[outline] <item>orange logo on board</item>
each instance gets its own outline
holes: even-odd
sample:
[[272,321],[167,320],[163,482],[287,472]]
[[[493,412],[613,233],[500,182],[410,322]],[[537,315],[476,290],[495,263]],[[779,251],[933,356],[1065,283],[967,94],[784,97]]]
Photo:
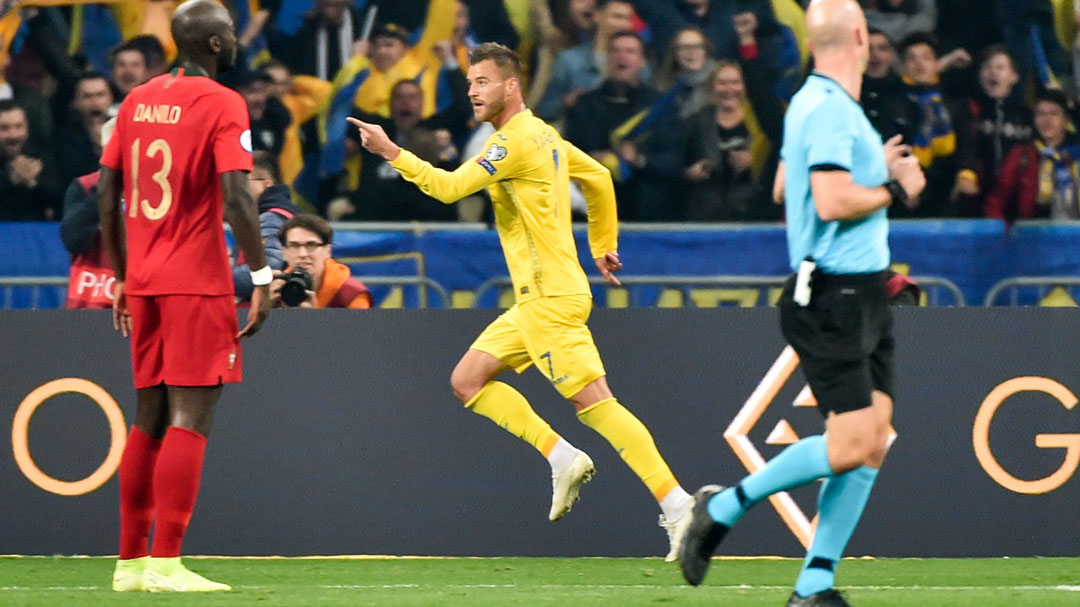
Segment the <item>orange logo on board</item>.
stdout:
[[[724,437],[749,473],[757,472],[765,466],[766,461],[749,437],[750,432],[760,420],[763,414],[775,400],[779,392],[787,383],[798,367],[799,358],[791,346],[786,346],[725,431]],[[804,547],[809,548],[816,522],[809,519],[788,492],[779,492],[769,497],[770,502],[794,536]],[[765,443],[773,445],[785,445],[797,442],[800,438],[787,420],[781,419],[767,436]],[[816,407],[817,403],[807,385],[799,393],[792,404],[796,407]],[[890,428],[889,445],[897,436],[895,430]]]

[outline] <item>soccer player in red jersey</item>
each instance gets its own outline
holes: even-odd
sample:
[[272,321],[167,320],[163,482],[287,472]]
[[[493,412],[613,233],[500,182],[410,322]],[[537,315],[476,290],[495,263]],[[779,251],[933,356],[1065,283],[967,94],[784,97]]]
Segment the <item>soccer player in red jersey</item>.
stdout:
[[[181,544],[196,501],[207,438],[222,384],[241,381],[240,337],[255,334],[268,315],[271,270],[266,264],[255,205],[249,193],[247,176],[252,167],[251,136],[245,99],[214,81],[217,71],[236,62],[237,42],[228,10],[211,0],[193,0],[178,7],[170,26],[179,51],[178,67],[132,90],[119,109],[114,134],[102,154],[99,202],[104,244],[116,274],[114,325],[131,343],[134,382],[137,393],[137,413],[119,466],[121,523],[119,557],[113,579],[114,591],[214,591],[231,589],[187,570],[179,559]],[[227,219],[251,268],[255,288],[246,326],[239,331],[231,274],[221,222]],[[147,544],[152,523],[156,532],[148,555]]]

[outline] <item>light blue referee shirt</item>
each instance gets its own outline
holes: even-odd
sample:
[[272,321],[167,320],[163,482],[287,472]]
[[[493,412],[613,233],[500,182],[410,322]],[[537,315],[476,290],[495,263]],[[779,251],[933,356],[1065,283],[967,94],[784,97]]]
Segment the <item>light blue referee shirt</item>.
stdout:
[[869,273],[884,270],[890,262],[886,208],[863,218],[849,221],[824,221],[818,216],[811,191],[810,174],[816,170],[845,170],[851,173],[854,183],[866,187],[882,186],[888,179],[882,140],[865,115],[861,106],[833,79],[814,72],[793,98],[786,113],[781,156],[785,164],[785,206],[790,263],[794,272],[807,256],[812,256],[821,270],[833,274]]

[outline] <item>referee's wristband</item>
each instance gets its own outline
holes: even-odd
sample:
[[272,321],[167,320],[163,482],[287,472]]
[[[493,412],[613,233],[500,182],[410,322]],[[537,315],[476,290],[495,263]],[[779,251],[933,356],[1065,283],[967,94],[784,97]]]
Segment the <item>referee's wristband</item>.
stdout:
[[884,186],[890,194],[893,205],[904,205],[908,200],[908,194],[901,184],[896,179],[892,179],[883,184]]
[[270,284],[273,279],[273,270],[267,265],[258,270],[250,271],[250,275],[254,286],[265,286]]

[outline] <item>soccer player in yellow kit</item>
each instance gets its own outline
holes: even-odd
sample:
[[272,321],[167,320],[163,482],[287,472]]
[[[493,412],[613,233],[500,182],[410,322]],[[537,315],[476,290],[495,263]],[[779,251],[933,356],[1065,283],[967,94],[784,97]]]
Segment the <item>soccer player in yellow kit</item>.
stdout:
[[490,121],[497,130],[484,145],[484,153],[465,162],[453,172],[440,170],[392,142],[380,127],[349,118],[360,130],[362,146],[387,160],[406,179],[417,184],[426,194],[450,204],[487,186],[494,208],[497,227],[517,301],[482,332],[454,369],[450,380],[455,393],[465,406],[533,445],[552,465],[553,497],[549,517],[554,522],[571,509],[581,486],[596,473],[591,459],[551,429],[516,389],[493,378],[509,369],[522,372],[534,363],[564,397],[571,401],[580,420],[604,436],[653,494],[661,506],[660,524],[667,530],[671,547],[666,560],[675,560],[680,538],[675,536],[679,521],[689,513],[693,498],[683,490],[658,451],[646,426],[615,399],[606,381],[606,373],[586,323],[593,305],[588,280],[578,261],[571,223],[569,179],[580,181],[588,204],[588,229],[591,252],[602,275],[613,284],[619,284],[613,273],[618,271],[616,199],[609,170],[564,139],[549,125],[534,116],[525,106],[520,85],[521,65],[516,53],[501,45],[485,42],[469,52],[469,94],[477,121]]

